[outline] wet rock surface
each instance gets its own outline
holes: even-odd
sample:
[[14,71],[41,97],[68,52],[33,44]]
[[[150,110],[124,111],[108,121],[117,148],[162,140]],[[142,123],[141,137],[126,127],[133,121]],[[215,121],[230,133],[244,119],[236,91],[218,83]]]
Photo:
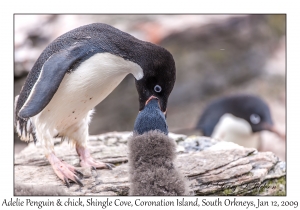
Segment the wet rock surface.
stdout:
[[[219,141],[205,137],[195,136],[188,137],[183,135],[177,135],[170,132],[170,136],[178,143],[177,156],[175,163],[182,174],[189,179],[189,187],[191,195],[285,195],[285,181],[286,171],[285,162],[280,161],[279,158],[270,152],[258,152],[252,148],[245,148],[233,143]],[[55,144],[55,152],[59,158],[76,167],[76,169],[82,172],[84,176],[81,181],[85,185],[81,187],[73,183],[69,189],[63,183],[55,174],[52,168],[43,154],[42,148],[37,144],[36,146],[32,143],[19,153],[15,155],[14,169],[15,181],[15,195],[95,195],[99,196],[118,195],[128,195],[129,189],[129,184],[127,139],[131,134],[131,132],[112,132],[90,137],[88,144],[92,155],[97,160],[115,164],[117,166],[112,170],[97,170],[97,172],[79,166],[79,159],[74,148],[73,148],[66,142]]]

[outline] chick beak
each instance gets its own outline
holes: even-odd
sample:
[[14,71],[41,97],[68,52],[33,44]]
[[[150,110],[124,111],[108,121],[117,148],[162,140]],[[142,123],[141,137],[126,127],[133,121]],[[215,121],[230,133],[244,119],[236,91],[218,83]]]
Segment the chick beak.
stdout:
[[263,125],[264,129],[272,132],[279,136],[282,140],[285,140],[286,139],[286,135],[280,131],[273,125],[271,125],[266,123],[264,124]]

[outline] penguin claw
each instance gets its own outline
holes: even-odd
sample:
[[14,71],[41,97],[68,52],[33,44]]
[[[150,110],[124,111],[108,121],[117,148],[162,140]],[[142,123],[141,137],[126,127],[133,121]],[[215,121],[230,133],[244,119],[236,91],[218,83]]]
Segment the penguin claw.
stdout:
[[52,153],[47,157],[54,171],[59,178],[65,183],[68,188],[71,186],[69,181],[71,180],[72,181],[78,184],[82,187],[83,185],[81,181],[80,182],[79,177],[83,178],[83,174],[72,166],[67,163],[60,160]]
[[81,172],[75,169],[74,170],[79,179],[82,179],[84,176]]
[[83,187],[83,185],[81,181],[75,176],[74,178],[75,178],[76,183],[80,185],[80,187]]
[[67,178],[65,177],[64,176],[64,181],[68,188],[70,187],[70,184]]

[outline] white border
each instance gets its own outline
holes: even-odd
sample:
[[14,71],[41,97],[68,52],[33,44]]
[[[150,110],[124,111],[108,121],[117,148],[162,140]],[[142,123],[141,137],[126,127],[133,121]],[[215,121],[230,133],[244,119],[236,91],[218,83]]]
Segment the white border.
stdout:
[[[0,111],[1,121],[1,144],[0,149],[1,181],[0,200],[13,198],[13,190],[12,186],[13,180],[13,116],[12,118],[13,109],[13,13],[165,13],[227,13],[287,13],[287,19],[287,107],[287,165],[288,169],[287,174],[287,197],[263,197],[262,200],[297,200],[299,188],[300,189],[298,177],[299,172],[299,134],[300,100],[299,69],[300,47],[299,42],[300,38],[299,29],[299,7],[296,1],[264,1],[258,0],[245,2],[237,1],[168,1],[148,1],[144,2],[140,1],[85,1],[77,2],[56,0],[48,1],[36,1],[28,0],[26,1],[12,1],[1,4],[1,31],[0,35],[1,45],[0,51],[2,79],[0,84],[1,98],[1,107]],[[250,197],[240,198],[238,199],[248,200],[257,199]],[[46,200],[46,197],[39,197],[35,200]],[[134,200],[134,197],[124,199]],[[56,200],[54,196],[50,200]],[[152,200],[151,196],[146,198]]]

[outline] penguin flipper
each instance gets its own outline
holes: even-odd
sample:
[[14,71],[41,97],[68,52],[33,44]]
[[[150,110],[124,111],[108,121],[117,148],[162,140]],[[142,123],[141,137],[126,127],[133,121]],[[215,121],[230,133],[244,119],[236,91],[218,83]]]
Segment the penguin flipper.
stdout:
[[63,49],[50,56],[48,60],[44,64],[41,70],[39,77],[33,87],[26,101],[20,110],[18,116],[24,119],[34,116],[43,110],[48,104],[58,89],[61,82],[68,71],[72,70],[73,67],[82,61],[86,58],[88,54],[88,48],[82,42],[65,49]]

